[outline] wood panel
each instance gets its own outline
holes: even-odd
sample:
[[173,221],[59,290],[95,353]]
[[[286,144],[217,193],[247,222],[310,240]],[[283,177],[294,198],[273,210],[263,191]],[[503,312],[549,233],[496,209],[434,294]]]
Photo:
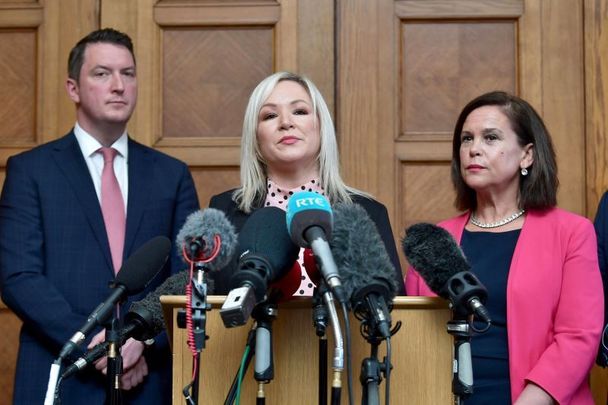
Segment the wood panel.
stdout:
[[608,38],[608,0],[585,0],[584,5],[585,72],[586,159],[587,201],[587,212],[590,217],[594,218],[599,200],[604,191],[608,190],[608,85]]
[[3,124],[0,128],[0,145],[12,145],[33,146],[36,141],[36,87],[37,83],[36,68],[36,29],[1,29],[0,34],[0,55],[11,55],[0,60],[0,98],[5,104],[0,113],[0,120]]
[[5,305],[1,300],[0,303],[0,333],[3,343],[0,347],[0,392],[2,392],[2,396],[0,399],[0,404],[8,404],[12,403],[13,384],[18,345],[19,333],[21,322]]
[[163,62],[163,85],[162,89],[163,115],[162,139],[184,137],[197,138],[209,138],[240,137],[243,118],[247,101],[254,87],[272,71],[273,54],[272,49],[273,33],[271,27],[253,27],[247,28],[163,29],[162,34]]
[[470,100],[478,95],[491,90],[502,90],[514,93],[516,89],[516,21],[512,20],[435,21],[403,20],[401,27],[401,40],[400,47],[402,51],[400,59],[401,75],[400,92],[398,96],[401,105],[399,118],[400,126],[398,137],[405,141],[414,139],[425,140],[436,139],[451,140],[454,124],[461,109]]

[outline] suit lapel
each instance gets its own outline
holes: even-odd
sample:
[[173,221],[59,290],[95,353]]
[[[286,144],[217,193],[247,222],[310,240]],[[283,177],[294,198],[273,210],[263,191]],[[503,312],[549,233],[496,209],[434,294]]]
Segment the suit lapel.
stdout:
[[129,184],[125,241],[123,257],[128,257],[131,253],[132,248],[144,211],[148,197],[149,197],[153,181],[153,156],[143,147],[129,138],[128,174]]
[[110,250],[100,205],[89,171],[75,136],[72,132],[60,140],[54,150],[53,157],[57,165],[67,179],[74,192],[74,194],[82,207],[84,213],[96,239],[105,257],[109,270],[113,269]]

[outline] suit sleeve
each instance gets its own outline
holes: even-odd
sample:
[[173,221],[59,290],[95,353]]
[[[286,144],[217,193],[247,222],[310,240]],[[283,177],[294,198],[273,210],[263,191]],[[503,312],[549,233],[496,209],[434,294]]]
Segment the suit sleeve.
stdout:
[[29,173],[28,168],[22,159],[10,158],[7,164],[7,174],[0,199],[0,286],[3,300],[20,318],[28,329],[50,343],[52,348],[57,351],[86,321],[86,317],[75,312],[64,297],[45,276],[45,259],[40,200],[38,196],[38,185]]
[[526,378],[545,389],[558,403],[570,403],[571,397],[587,378],[596,355],[603,318],[603,295],[597,261],[597,245],[592,225],[586,220],[577,223],[571,233],[563,237],[566,252],[562,267],[561,289],[554,316],[552,336],[546,336],[551,341]]
[[[595,218],[594,225],[597,237],[597,246],[599,266],[604,289],[604,295],[608,289],[608,213],[608,193],[604,193],[599,204]],[[608,319],[607,303],[605,299],[604,308],[604,315],[605,313],[604,323],[607,323]]]

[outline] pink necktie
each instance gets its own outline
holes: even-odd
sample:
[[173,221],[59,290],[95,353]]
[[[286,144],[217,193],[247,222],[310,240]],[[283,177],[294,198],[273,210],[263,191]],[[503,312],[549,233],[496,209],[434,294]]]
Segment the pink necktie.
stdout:
[[103,156],[104,160],[104,165],[101,178],[101,207],[111,252],[114,269],[115,274],[119,271],[122,263],[125,233],[125,225],[126,223],[124,202],[118,181],[115,175],[113,165],[113,161],[117,153],[114,148],[103,147],[98,150]]

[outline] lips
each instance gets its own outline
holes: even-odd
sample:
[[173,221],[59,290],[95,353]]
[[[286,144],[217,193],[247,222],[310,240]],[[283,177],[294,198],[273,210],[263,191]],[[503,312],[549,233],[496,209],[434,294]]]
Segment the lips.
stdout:
[[285,136],[280,139],[279,143],[286,144],[292,144],[300,140],[298,139],[300,138],[293,136]]
[[469,170],[475,170],[484,169],[484,167],[480,165],[475,164],[471,164],[471,165],[466,166],[466,169]]

